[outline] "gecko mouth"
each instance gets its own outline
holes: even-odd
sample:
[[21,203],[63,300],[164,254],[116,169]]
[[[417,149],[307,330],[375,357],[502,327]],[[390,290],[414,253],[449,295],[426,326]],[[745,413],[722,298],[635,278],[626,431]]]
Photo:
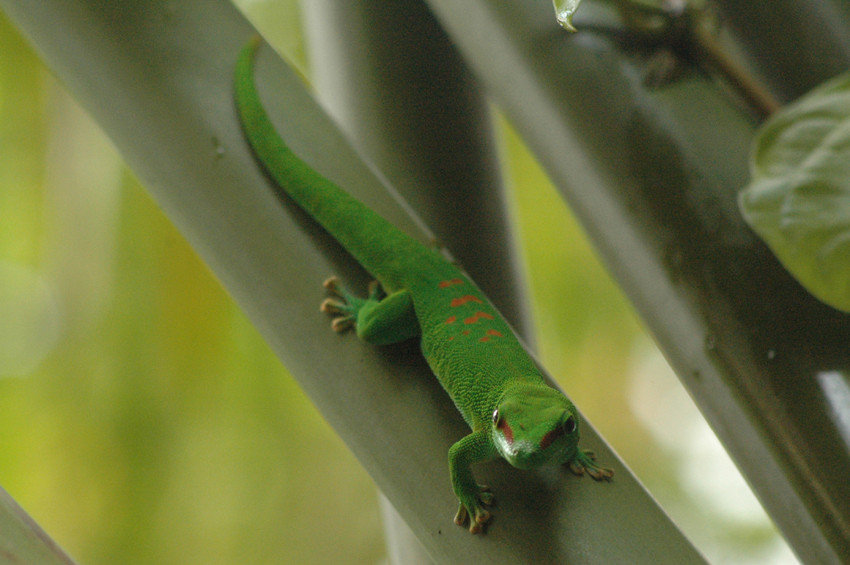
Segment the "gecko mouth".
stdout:
[[495,441],[498,450],[504,459],[505,459],[513,466],[520,469],[525,469],[537,466],[545,462],[549,458],[539,449],[539,445],[535,442],[530,440],[515,440],[512,432],[508,426],[507,429],[502,429],[503,433],[496,434]]
[[[536,467],[550,463],[557,463],[567,461],[570,456],[569,442],[564,443],[563,438],[576,432],[576,422],[572,416],[562,418],[558,424],[539,439],[515,438],[515,432],[506,419],[495,413],[494,418],[494,442],[501,456],[513,466],[520,469],[526,469]],[[526,427],[519,423],[520,431],[527,432]]]

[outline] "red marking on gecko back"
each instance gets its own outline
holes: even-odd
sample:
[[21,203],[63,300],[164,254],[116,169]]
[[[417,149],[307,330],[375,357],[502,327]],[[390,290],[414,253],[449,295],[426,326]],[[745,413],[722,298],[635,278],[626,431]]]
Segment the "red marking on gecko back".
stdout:
[[[506,337],[499,330],[490,329],[485,332],[486,336],[483,337],[478,340],[482,343],[487,343],[491,337]],[[479,312],[482,313],[484,312]]]
[[482,300],[475,296],[471,295],[466,295],[461,297],[455,298],[451,301],[450,305],[453,307],[457,307],[465,304],[469,302],[473,302],[482,303]]
[[495,318],[491,315],[480,311],[471,316],[463,320],[465,324],[472,324],[477,323],[481,319],[489,319],[491,320]]
[[438,286],[440,287],[438,288],[445,288],[460,284],[464,284],[462,279],[455,278],[450,280],[441,281]]
[[489,329],[485,332],[487,336],[479,338],[479,342],[485,343],[490,341],[491,337],[504,337],[503,334],[496,330],[492,329]]
[[450,317],[446,319],[444,323],[448,325],[453,323],[457,320],[456,316],[450,316]]

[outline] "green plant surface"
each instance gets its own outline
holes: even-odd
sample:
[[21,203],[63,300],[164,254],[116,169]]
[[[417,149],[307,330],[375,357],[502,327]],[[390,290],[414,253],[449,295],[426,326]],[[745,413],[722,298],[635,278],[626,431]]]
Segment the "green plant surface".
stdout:
[[[452,437],[464,431],[458,417],[411,350],[378,352],[332,333],[317,309],[320,280],[334,272],[365,285],[365,277],[302,217],[270,196],[232,121],[228,83],[234,55],[251,30],[226,3],[136,3],[113,9],[106,2],[2,2],[65,84],[105,128],[149,189],[147,194],[103,147],[103,140],[74,142],[60,135],[50,151],[24,149],[75,126],[56,127],[74,112],[61,103],[53,118],[28,111],[62,98],[28,53],[20,65],[21,41],[3,43],[3,57],[11,82],[49,85],[15,95],[6,81],[0,88],[0,105],[4,110],[2,221],[2,260],[24,265],[60,299],[62,331],[45,358],[24,378],[0,379],[0,481],[70,552],[85,563],[377,562],[383,553],[372,482],[340,439],[342,435],[393,499],[434,502],[415,530],[458,562],[485,547],[503,551],[504,539],[473,540],[451,524],[444,455]],[[693,415],[661,417],[669,391],[636,385],[672,379],[563,205],[515,136],[508,134],[509,162],[531,272],[541,356],[572,397],[635,467],[658,498],[669,500],[668,511],[705,542],[735,535],[719,563],[742,558],[748,547],[770,545],[771,528],[737,513],[716,512],[715,503],[731,498],[703,493],[688,511],[672,494],[694,489],[680,469],[705,466],[691,456],[703,441],[689,433]],[[333,127],[299,91],[299,81],[264,52],[263,89],[280,120],[300,154],[413,233],[422,233]],[[595,503],[595,487],[567,477],[561,492],[568,533],[558,550],[586,563],[645,552],[655,564],[655,537],[670,534],[678,548],[686,545],[652,505],[648,514],[639,511],[648,498],[631,482],[627,498],[610,499],[594,514],[568,515]],[[538,503],[539,480],[500,478],[513,493],[500,501],[501,527],[520,537],[518,551],[533,560],[523,543],[548,551],[537,531],[519,535],[507,509]],[[567,36],[554,22],[549,3],[537,2],[528,11],[541,14],[556,46]],[[256,22],[273,36],[279,25],[262,9]],[[597,165],[564,161],[580,179]],[[549,113],[538,134],[559,129],[557,113]],[[232,298],[244,306],[274,349],[269,348]],[[646,441],[658,432],[670,442],[659,448]],[[276,354],[293,370],[301,388],[282,370]],[[210,266],[205,266],[186,243],[184,234]],[[505,68],[505,58],[491,56],[493,68]],[[505,79],[519,85],[522,72],[513,71]],[[495,464],[486,476],[502,477],[503,468]],[[657,317],[669,315],[664,296]],[[75,150],[92,161],[72,159]],[[41,185],[47,168],[53,180]],[[407,449],[416,440],[424,449]]]
[[843,75],[814,90],[776,115],[761,129],[754,142],[751,164],[752,181],[740,194],[739,202],[745,218],[749,224],[769,246],[783,264],[807,290],[824,302],[843,311],[850,311],[850,75]]

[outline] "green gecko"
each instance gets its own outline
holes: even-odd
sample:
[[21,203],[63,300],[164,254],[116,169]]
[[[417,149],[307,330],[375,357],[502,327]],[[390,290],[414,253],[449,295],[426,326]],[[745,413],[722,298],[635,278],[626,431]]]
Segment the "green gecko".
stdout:
[[324,283],[333,296],[322,303],[322,310],[334,316],[332,327],[338,332],[353,327],[360,338],[370,344],[383,345],[419,337],[425,359],[473,431],[449,448],[449,465],[452,487],[460,503],[454,522],[463,526],[469,518],[469,532],[478,533],[489,519],[493,496],[487,487],[477,484],[470,465],[502,456],[516,468],[527,469],[546,464],[567,464],[578,476],[586,472],[596,480],[610,479],[614,472],[595,463],[592,453],[579,449],[579,415],[573,404],[559,391],[549,385],[506,322],[479,289],[451,262],[406,234],[307,165],[288,148],[271,123],[261,103],[253,78],[253,60],[259,41],[258,37],[241,51],[235,73],[235,99],[241,125],[258,161],[276,182],[301,207],[329,232],[376,280],[365,299],[354,296],[332,279]]

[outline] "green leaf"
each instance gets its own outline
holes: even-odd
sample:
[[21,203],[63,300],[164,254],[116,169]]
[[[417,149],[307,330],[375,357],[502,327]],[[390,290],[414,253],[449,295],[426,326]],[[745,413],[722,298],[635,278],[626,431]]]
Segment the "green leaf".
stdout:
[[572,18],[578,7],[581,0],[553,0],[557,20],[563,28],[571,32],[576,32],[577,30],[572,23]]
[[817,88],[776,115],[764,125],[756,138],[751,159],[752,182],[740,193],[739,204],[745,219],[757,234],[764,240],[788,271],[811,293],[825,303],[844,311],[850,311],[850,73],[836,78]]

